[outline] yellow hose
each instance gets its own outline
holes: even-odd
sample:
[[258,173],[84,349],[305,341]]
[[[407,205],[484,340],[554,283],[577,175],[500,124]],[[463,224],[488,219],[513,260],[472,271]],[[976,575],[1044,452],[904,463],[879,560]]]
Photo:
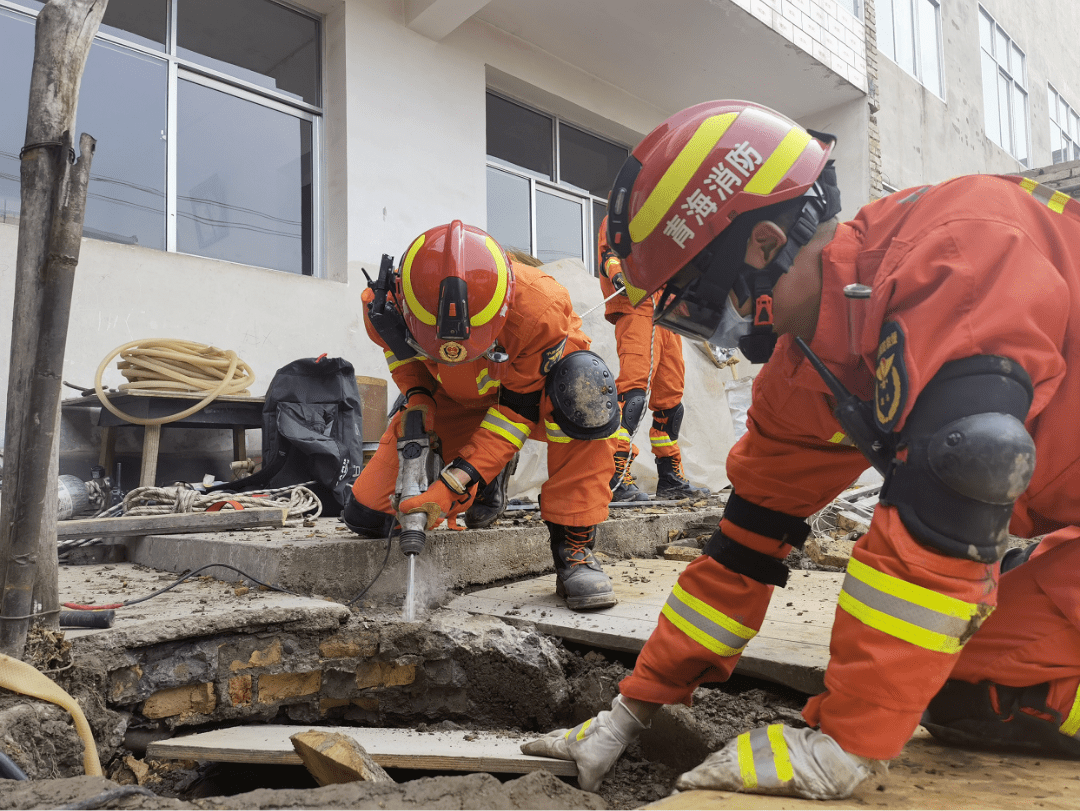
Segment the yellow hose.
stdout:
[[[199,343],[174,339],[149,339],[129,342],[111,351],[100,364],[95,375],[95,391],[103,406],[119,418],[133,424],[149,426],[166,424],[194,414],[222,395],[248,395],[248,388],[255,379],[252,370],[231,350],[222,350]],[[125,414],[108,399],[102,385],[102,376],[113,357],[122,356],[116,367],[129,382],[119,385],[119,391],[155,391],[167,393],[207,393],[203,400],[187,409],[171,416],[147,419]]]
[[97,749],[90,726],[78,703],[75,699],[46,676],[29,664],[4,654],[0,653],[0,686],[14,692],[44,700],[62,707],[72,715],[77,732],[84,745],[83,762],[85,774],[92,776],[101,776],[102,772]]

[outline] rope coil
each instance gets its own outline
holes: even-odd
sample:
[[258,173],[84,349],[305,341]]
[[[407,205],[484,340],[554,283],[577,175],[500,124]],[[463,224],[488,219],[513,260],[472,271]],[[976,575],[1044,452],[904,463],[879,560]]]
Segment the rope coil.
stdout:
[[[95,391],[102,405],[117,417],[132,424],[151,426],[177,421],[197,412],[220,396],[227,395],[245,396],[255,377],[250,367],[233,352],[194,342],[175,339],[143,339],[124,344],[111,351],[100,364],[95,375]],[[123,412],[109,400],[102,385],[102,377],[108,365],[117,354],[121,357],[116,366],[128,381],[117,388],[122,392],[133,391],[206,394],[203,400],[187,409],[171,416],[155,418],[134,417]]]
[[235,493],[218,492],[207,494],[180,485],[168,487],[141,487],[133,489],[123,498],[123,514],[127,516],[145,516],[183,513],[204,512],[215,505],[222,503],[238,504],[243,508],[255,508],[276,507],[287,511],[286,521],[314,520],[322,513],[322,504],[318,496],[304,485],[276,489],[261,492]]

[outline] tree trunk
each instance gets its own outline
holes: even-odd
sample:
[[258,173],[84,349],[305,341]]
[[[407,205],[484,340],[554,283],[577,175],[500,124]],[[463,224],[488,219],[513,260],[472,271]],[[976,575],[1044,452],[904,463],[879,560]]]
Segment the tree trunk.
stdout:
[[0,651],[21,659],[31,618],[39,618],[57,628],[58,599],[56,583],[41,584],[35,592],[39,569],[55,573],[57,504],[55,483],[61,382],[74,273],[78,259],[88,179],[94,140],[85,134],[80,141],[81,158],[73,164],[72,140],[79,89],[87,55],[107,5],[107,0],[50,0],[38,14],[25,143],[21,156],[21,204],[4,451],[5,466],[0,515]]

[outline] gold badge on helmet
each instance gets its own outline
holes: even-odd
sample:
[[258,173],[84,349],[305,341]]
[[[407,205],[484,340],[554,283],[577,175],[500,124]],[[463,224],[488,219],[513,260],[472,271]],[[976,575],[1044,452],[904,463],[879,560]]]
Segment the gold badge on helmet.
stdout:
[[467,350],[461,343],[451,341],[440,344],[439,351],[439,355],[442,360],[447,363],[458,363],[464,361],[467,356]]

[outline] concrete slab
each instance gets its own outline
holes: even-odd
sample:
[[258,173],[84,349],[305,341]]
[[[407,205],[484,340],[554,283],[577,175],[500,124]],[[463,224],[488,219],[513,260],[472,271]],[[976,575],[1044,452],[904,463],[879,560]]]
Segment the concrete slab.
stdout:
[[191,759],[222,762],[298,765],[303,763],[290,741],[290,735],[311,730],[348,735],[357,741],[377,764],[385,768],[425,769],[451,772],[526,773],[543,769],[557,775],[577,776],[576,764],[572,762],[521,754],[520,745],[537,737],[478,731],[420,731],[409,729],[368,728],[342,726],[320,727],[258,724],[220,729],[151,743],[147,750],[147,757],[162,759]]
[[[231,532],[126,538],[127,560],[165,572],[186,573],[208,563],[230,564],[261,580],[298,593],[349,601],[386,566],[393,570],[405,561],[395,541],[387,552],[386,541],[359,538],[336,519],[319,518],[312,527],[272,529],[250,529]],[[487,583],[551,571],[552,565],[547,529],[537,514],[530,514],[486,529],[454,531],[441,527],[430,533],[422,556],[426,564],[444,573],[447,587],[454,588]],[[716,525],[722,513],[721,504],[697,509],[660,508],[646,504],[640,509],[622,509],[598,527],[597,549],[614,557],[654,555],[656,546],[690,526]]]
[[[448,608],[499,617],[511,623],[534,625],[538,631],[576,642],[622,651],[637,653],[655,627],[660,611],[685,563],[681,561],[635,559],[626,561],[605,561],[604,568],[611,578],[619,603],[611,608],[587,613],[571,612],[555,594],[555,574],[462,595],[449,603]],[[817,693],[824,689],[824,672],[829,656],[829,641],[837,600],[844,574],[813,571],[793,571],[787,587],[775,591],[760,633],[749,643],[741,658],[736,672],[785,684],[807,693]]]

